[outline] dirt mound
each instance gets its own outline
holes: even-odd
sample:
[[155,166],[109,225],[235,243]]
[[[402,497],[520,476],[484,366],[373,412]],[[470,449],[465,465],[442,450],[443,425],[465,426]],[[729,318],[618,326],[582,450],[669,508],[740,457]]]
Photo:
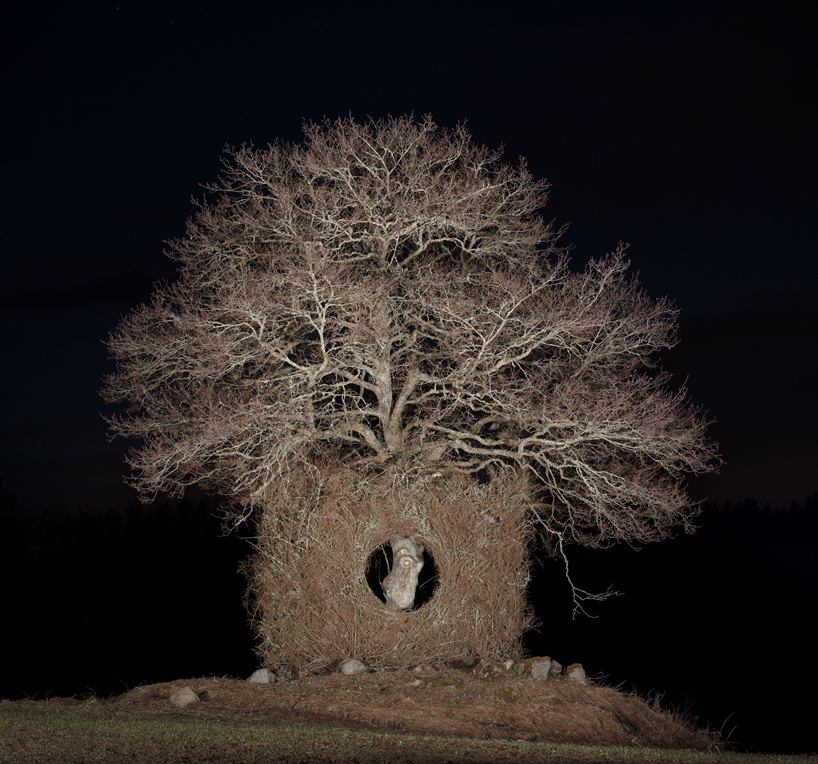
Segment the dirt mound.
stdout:
[[196,716],[248,716],[311,722],[445,736],[566,743],[708,750],[721,742],[713,731],[696,729],[694,724],[634,695],[590,682],[584,685],[567,681],[539,682],[526,678],[480,679],[464,667],[420,670],[384,670],[355,676],[329,675],[308,677],[264,685],[231,678],[201,678],[144,686],[102,702],[106,706],[142,713],[165,713],[172,707],[168,699],[174,691],[189,685],[201,700],[184,708],[179,713]]

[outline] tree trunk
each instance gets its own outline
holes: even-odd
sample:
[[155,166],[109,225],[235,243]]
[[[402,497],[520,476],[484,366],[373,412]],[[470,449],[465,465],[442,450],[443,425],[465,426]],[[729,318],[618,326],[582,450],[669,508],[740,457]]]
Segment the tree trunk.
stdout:
[[419,573],[424,566],[424,547],[418,543],[414,537],[406,537],[396,536],[391,539],[391,545],[393,553],[393,564],[391,572],[384,579],[382,585],[387,607],[397,611],[402,610],[409,610],[413,609]]

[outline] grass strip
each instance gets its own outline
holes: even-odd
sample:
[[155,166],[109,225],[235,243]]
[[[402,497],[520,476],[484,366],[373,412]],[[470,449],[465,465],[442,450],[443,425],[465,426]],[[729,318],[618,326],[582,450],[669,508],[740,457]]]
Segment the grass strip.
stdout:
[[92,702],[71,708],[55,708],[46,703],[0,704],[0,762],[14,764],[120,762],[151,764],[171,762],[219,762],[223,764],[241,764],[323,762],[408,764],[484,762],[546,762],[550,764],[659,764],[671,762],[706,764],[804,764],[818,761],[815,757],[586,746],[508,741],[449,738],[346,728],[341,726],[300,724],[257,718],[236,717],[229,714],[216,718],[198,718],[176,711],[159,714],[142,715],[100,708]]

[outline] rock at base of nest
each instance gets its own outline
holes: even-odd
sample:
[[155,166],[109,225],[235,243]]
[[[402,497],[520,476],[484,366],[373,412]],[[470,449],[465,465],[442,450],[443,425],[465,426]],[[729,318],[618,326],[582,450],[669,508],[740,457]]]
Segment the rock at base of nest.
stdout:
[[338,666],[337,671],[342,674],[349,675],[367,673],[368,670],[365,664],[356,659],[349,658],[342,661]]
[[199,699],[195,692],[189,687],[185,687],[172,693],[169,699],[172,704],[178,708],[183,708],[192,703],[198,702]]
[[586,675],[582,664],[574,663],[567,667],[566,671],[566,675],[569,680],[582,684],[586,684]]
[[251,683],[258,683],[263,684],[275,682],[275,676],[268,668],[262,668],[257,670],[246,680]]

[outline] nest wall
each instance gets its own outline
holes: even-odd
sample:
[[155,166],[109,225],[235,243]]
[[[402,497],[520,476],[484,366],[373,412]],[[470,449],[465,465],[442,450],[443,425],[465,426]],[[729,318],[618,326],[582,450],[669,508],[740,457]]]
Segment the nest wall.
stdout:
[[[530,496],[526,480],[510,471],[484,483],[460,474],[441,476],[423,486],[394,474],[365,478],[350,472],[293,474],[259,518],[255,552],[247,564],[248,600],[262,665],[284,676],[330,669],[346,658],[357,658],[372,667],[401,666],[486,654],[520,659],[522,634],[535,624],[527,599],[532,531],[527,512]],[[414,536],[434,559],[437,570],[436,590],[430,600],[413,611],[392,611],[372,592],[365,578],[369,554],[396,535]]]

